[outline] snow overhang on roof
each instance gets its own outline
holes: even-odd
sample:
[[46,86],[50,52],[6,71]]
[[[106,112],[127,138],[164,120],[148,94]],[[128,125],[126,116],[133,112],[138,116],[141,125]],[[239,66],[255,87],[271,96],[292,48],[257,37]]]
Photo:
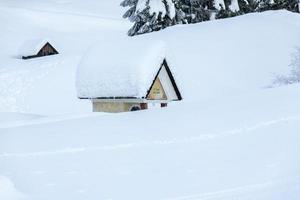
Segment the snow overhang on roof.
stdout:
[[45,39],[39,38],[35,38],[37,39],[32,39],[27,41],[23,43],[19,49],[19,55],[24,56],[29,56],[38,54],[41,49],[42,48],[43,48],[45,44],[49,43],[52,44],[52,40],[51,42],[50,39],[46,38]]
[[108,41],[97,44],[88,51],[81,61],[78,67],[77,73],[76,86],[79,99],[80,98],[96,99],[103,98],[145,98],[152,83],[164,60],[167,57],[166,52],[166,47],[165,42],[133,38],[129,38],[119,42],[115,45],[111,45],[114,43]]

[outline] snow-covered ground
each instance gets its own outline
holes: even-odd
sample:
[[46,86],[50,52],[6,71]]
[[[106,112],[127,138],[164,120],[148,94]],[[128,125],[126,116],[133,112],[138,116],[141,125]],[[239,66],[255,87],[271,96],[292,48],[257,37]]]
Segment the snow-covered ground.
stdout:
[[93,114],[67,118],[55,121],[55,119],[41,119],[7,127],[2,127],[0,137],[0,173],[14,181],[17,189],[34,200],[43,199],[195,199],[273,199],[298,199],[300,194],[300,163],[299,159],[300,145],[300,119],[299,110],[295,109],[300,99],[299,91],[300,85],[294,85],[245,95],[221,99],[201,105],[197,103],[177,105],[166,109],[122,114]]
[[[286,11],[274,11],[191,25],[171,27],[163,31],[140,36],[139,39],[164,41],[170,50],[170,68],[175,73],[184,101],[171,104],[168,108],[117,114],[91,113],[91,102],[78,100],[75,88],[75,78],[77,66],[85,52],[94,44],[118,48],[119,41],[128,40],[126,33],[131,24],[121,18],[123,9],[119,7],[119,0],[102,1],[58,0],[37,1],[1,0],[0,8],[0,113],[0,199],[7,200],[27,199],[32,200],[54,200],[69,199],[80,200],[109,199],[195,199],[230,200],[234,199],[249,200],[296,200],[300,198],[300,105],[299,84],[270,89],[275,74],[287,73],[290,60],[295,46],[300,46],[300,16]],[[23,43],[34,38],[50,38],[60,54],[26,61],[20,59],[19,50]]]
[[25,199],[25,196],[16,190],[14,185],[7,177],[1,176],[0,177],[0,199],[10,200],[21,199]]

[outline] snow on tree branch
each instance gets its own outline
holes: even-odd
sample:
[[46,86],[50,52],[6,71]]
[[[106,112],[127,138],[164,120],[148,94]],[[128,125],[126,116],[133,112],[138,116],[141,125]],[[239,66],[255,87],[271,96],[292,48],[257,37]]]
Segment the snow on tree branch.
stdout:
[[297,51],[293,54],[292,59],[290,66],[291,67],[290,71],[288,75],[280,75],[276,76],[275,81],[274,79],[274,84],[277,85],[285,85],[289,84],[298,83],[300,82],[300,47],[297,47],[296,50]]

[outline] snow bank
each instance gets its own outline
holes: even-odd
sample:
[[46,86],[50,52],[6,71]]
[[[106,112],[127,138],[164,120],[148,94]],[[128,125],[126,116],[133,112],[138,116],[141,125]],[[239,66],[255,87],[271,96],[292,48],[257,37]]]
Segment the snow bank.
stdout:
[[0,112],[0,127],[3,124],[11,123],[12,122],[16,122],[31,121],[31,120],[40,118],[43,116],[32,114],[19,113],[7,112]]
[[96,45],[88,51],[78,66],[77,77],[77,88],[78,96],[82,98],[113,97],[145,97],[163,61],[166,57],[166,47],[164,42],[160,41],[133,39],[127,39],[119,42],[113,46],[113,41],[108,41],[100,43]]
[[24,195],[17,191],[14,185],[7,177],[1,176],[0,177],[0,199],[3,200],[18,200],[25,199]]
[[300,134],[300,111],[299,107],[300,97],[300,84],[277,88],[267,89],[244,95],[218,99],[201,103],[182,103],[165,108],[131,113],[111,114],[100,114],[96,113],[83,117],[53,120],[39,123],[0,129],[0,172],[10,173],[27,195],[31,196],[30,200],[58,200],[63,199],[82,200],[107,199],[144,200],[169,199],[252,200],[298,200],[300,193]]

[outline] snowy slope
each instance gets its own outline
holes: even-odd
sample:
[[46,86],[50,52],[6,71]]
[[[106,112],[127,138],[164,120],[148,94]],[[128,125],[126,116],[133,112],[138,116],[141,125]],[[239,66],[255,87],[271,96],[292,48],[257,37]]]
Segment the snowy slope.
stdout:
[[7,123],[14,122],[19,122],[19,123],[24,121],[25,122],[29,120],[40,118],[43,116],[32,114],[25,114],[19,113],[7,112],[0,112],[0,128],[2,124],[3,125],[7,125]]
[[[85,112],[91,110],[89,102],[76,100],[75,81],[75,72],[80,59],[96,40],[98,44],[109,43],[114,48],[118,47],[118,41],[123,40],[130,25],[122,20],[118,20],[87,15],[79,15],[39,11],[22,8],[11,7],[6,5],[13,3],[7,3],[0,7],[0,21],[4,26],[1,31],[0,44],[6,48],[0,48],[0,57],[2,61],[0,65],[0,111],[27,112],[42,114],[56,114]],[[174,71],[178,72],[178,82],[182,82],[181,85],[185,101],[205,100],[257,89],[263,88],[271,84],[274,73],[286,72],[290,59],[290,54],[294,51],[294,47],[300,43],[299,33],[300,29],[298,23],[299,15],[284,11],[260,13],[224,20],[220,20],[188,26],[176,26],[160,32],[141,36],[149,40],[164,40],[172,51]],[[60,55],[39,59],[24,61],[19,59],[18,50],[23,42],[34,38],[49,38],[55,42]],[[15,23],[4,23],[9,19]],[[40,7],[51,10],[50,6]],[[185,38],[179,41],[178,38]]]
[[1,176],[0,177],[0,199],[10,200],[25,199],[25,195],[22,194],[16,190],[14,185],[7,177]]
[[70,14],[88,16],[94,16],[112,19],[122,19],[122,15],[120,14],[124,12],[124,9],[118,5],[120,5],[120,0],[99,1],[91,0],[49,0],[45,1],[35,0],[24,1],[16,0],[1,0],[0,5],[3,6],[13,8],[20,8],[28,10],[36,11],[49,12],[65,14]]
[[[114,35],[125,35],[125,29],[129,26],[121,20],[114,20],[92,16],[86,16],[30,10],[30,9],[5,6],[0,6],[0,24],[2,24],[0,35],[0,43],[2,47],[0,51],[0,57],[1,61],[0,68],[0,111],[27,112],[45,114],[57,114],[74,112],[89,111],[90,106],[84,102],[80,102],[76,97],[75,88],[75,73],[78,62],[86,50],[96,40],[102,37],[114,37]],[[49,38],[59,45],[54,47],[61,53],[55,56],[25,61],[20,59],[19,50],[25,41],[36,38]],[[13,23],[6,23],[7,20],[13,21]]]
[[[123,40],[130,25],[122,20],[113,20],[105,18],[68,14],[36,11],[23,8],[13,8],[5,5],[0,8],[0,23],[4,25],[0,40],[0,44],[6,48],[0,49],[0,57],[2,61],[0,65],[0,103],[0,111],[27,112],[42,114],[53,114],[87,112],[91,110],[89,102],[76,100],[75,83],[75,74],[76,68],[82,56],[92,44],[109,43],[113,49],[118,47],[118,41]],[[186,101],[205,100],[262,88],[269,86],[272,81],[274,73],[286,72],[290,59],[290,54],[294,51],[294,47],[300,43],[300,28],[298,24],[299,16],[285,11],[258,13],[231,19],[215,21],[187,26],[176,26],[160,32],[141,36],[149,40],[164,40],[168,45],[173,57],[172,71],[176,72]],[[18,50],[23,42],[36,37],[42,38],[47,37],[59,45],[56,47],[61,54],[47,58],[24,61],[19,59]],[[4,23],[7,19],[13,20],[14,24]],[[6,41],[10,41],[9,45]]]
[[300,194],[300,162],[299,157],[300,149],[299,142],[300,116],[299,109],[295,109],[300,99],[299,93],[300,85],[295,85],[218,100],[203,105],[195,104],[184,104],[161,110],[124,114],[96,114],[58,121],[43,119],[8,128],[0,128],[0,173],[14,181],[17,189],[34,200],[67,199],[152,199],[246,199],[265,200],[298,199]]
[[[32,200],[54,200],[69,199],[80,200],[109,199],[175,199],[250,200],[297,200],[300,196],[300,137],[299,84],[277,88],[270,88],[274,74],[286,73],[294,47],[300,45],[300,16],[286,11],[275,11],[207,22],[193,25],[172,27],[159,32],[138,36],[148,41],[162,40],[168,44],[171,69],[176,75],[184,100],[165,109],[154,109],[141,112],[116,114],[92,113],[90,102],[77,100],[75,86],[76,67],[85,53],[94,44],[118,48],[119,41],[127,39],[126,32],[131,25],[121,17],[123,10],[118,6],[119,0],[102,1],[58,0],[39,1],[35,0],[1,0],[0,5],[0,47],[0,81],[0,156],[0,199],[9,200],[27,199]],[[56,43],[59,55],[24,61],[19,59],[18,50],[23,42],[35,38],[49,38]]]

